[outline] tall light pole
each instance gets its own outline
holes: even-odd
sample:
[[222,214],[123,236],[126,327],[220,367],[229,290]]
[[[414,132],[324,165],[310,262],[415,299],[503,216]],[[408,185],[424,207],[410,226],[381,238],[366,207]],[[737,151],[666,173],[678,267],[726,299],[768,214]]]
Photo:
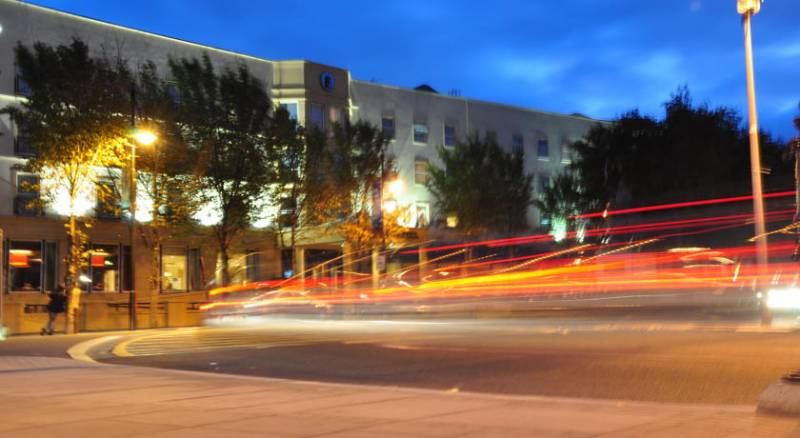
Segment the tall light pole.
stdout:
[[[743,15],[744,38],[747,84],[751,170],[751,176],[753,193],[754,218],[757,271],[756,288],[760,286],[763,278],[767,273],[768,253],[766,231],[764,219],[764,209],[762,187],[759,135],[755,85],[753,66],[753,58],[751,28],[752,16],[760,11],[762,0],[737,0],[737,12]],[[764,300],[762,300],[761,309],[761,318],[762,324],[770,324],[771,316]]]
[[[131,290],[129,293],[129,329],[133,330],[137,328],[137,315],[136,311],[137,301],[137,296],[134,272],[135,260],[134,256],[135,252],[135,236],[136,222],[135,218],[136,206],[136,186],[137,182],[136,159],[136,144],[138,143],[144,146],[148,146],[153,144],[157,140],[157,136],[148,130],[138,129],[136,125],[136,110],[137,112],[136,89],[135,84],[131,84],[130,95],[131,93],[131,141],[129,142],[131,149],[131,153],[129,163],[129,210],[130,216],[129,221],[129,237],[130,247],[129,251],[130,263],[130,269],[128,275],[131,281]],[[157,303],[151,303],[151,307]]]

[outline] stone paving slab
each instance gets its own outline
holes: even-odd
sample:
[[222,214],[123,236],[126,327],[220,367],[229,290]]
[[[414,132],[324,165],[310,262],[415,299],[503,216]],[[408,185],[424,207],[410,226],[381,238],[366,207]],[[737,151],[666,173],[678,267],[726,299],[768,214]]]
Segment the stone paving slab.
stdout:
[[795,419],[756,416],[754,406],[683,405],[537,397],[506,396],[307,382],[85,363],[59,358],[0,356],[0,437],[254,437],[486,437],[540,436],[579,437],[600,436],[617,437],[660,436],[669,437],[800,436],[800,422]]

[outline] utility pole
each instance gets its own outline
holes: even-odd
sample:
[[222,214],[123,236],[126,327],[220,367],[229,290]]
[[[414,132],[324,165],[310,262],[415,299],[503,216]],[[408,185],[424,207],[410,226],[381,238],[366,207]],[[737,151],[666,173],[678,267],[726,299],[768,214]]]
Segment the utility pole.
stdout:
[[[127,274],[131,284],[131,289],[129,292],[129,329],[134,331],[137,327],[137,304],[136,287],[134,273],[135,260],[134,256],[135,252],[135,222],[136,200],[136,166],[135,162],[136,148],[136,140],[130,142],[131,146],[131,150],[129,172],[129,211],[130,215],[129,220],[129,241],[130,247],[129,251],[130,263],[130,268]],[[136,88],[135,84],[131,83],[130,92],[131,108],[130,121],[132,133],[136,130]]]
[[[764,219],[764,210],[762,184],[758,121],[756,99],[753,58],[751,24],[753,15],[760,11],[762,0],[737,0],[737,12],[743,15],[744,40],[747,83],[751,170],[753,194],[756,258],[757,268],[757,279],[755,283],[757,291],[763,283],[763,279],[768,273],[768,252],[766,230]],[[761,305],[761,319],[762,325],[771,325],[771,314],[763,299]]]

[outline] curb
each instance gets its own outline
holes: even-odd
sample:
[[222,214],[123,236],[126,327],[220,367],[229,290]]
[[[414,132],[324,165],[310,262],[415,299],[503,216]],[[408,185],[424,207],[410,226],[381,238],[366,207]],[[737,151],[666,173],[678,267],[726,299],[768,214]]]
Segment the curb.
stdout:
[[800,385],[793,383],[789,383],[780,381],[771,385],[760,394],[757,406],[757,413],[762,414],[791,417],[800,417]]
[[122,335],[116,335],[112,336],[105,336],[88,340],[74,345],[67,350],[66,354],[73,359],[78,361],[99,364],[101,363],[96,361],[87,353],[93,348],[100,345],[123,337]]

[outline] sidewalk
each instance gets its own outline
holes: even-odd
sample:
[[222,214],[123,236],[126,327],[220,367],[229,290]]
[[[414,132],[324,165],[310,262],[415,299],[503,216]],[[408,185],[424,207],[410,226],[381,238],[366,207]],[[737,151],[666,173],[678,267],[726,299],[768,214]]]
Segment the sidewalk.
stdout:
[[753,436],[774,437],[800,434],[800,424],[797,420],[755,416],[751,407],[699,406],[483,395],[434,391],[302,382],[94,364],[59,358],[0,356],[0,436],[87,437],[145,436],[150,437],[247,437],[438,437],[625,436],[704,437]]

